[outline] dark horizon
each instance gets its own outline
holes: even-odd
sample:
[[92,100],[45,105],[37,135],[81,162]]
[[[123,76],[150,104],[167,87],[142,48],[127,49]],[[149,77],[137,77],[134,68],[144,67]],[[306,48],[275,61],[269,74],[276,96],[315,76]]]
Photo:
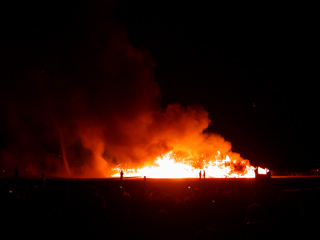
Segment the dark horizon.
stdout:
[[[44,152],[60,153],[59,132],[55,127],[63,122],[63,127],[67,129],[74,157],[84,158],[90,155],[87,150],[79,147],[79,140],[74,135],[74,121],[85,116],[86,122],[106,122],[112,126],[114,120],[104,116],[101,110],[118,114],[123,119],[134,116],[134,109],[143,112],[147,109],[164,109],[170,104],[178,103],[185,107],[196,104],[202,106],[208,112],[211,123],[205,131],[219,134],[232,144],[232,150],[250,161],[251,165],[265,167],[275,171],[285,169],[299,171],[318,169],[316,116],[317,110],[317,83],[313,76],[313,60],[316,45],[314,16],[308,6],[297,2],[273,4],[269,2],[251,3],[216,3],[212,5],[201,3],[164,3],[160,1],[153,3],[142,1],[50,1],[40,5],[31,2],[6,3],[2,9],[1,29],[3,36],[1,40],[1,65],[0,147],[1,153],[14,143],[19,147],[26,140],[18,140],[30,137],[30,145],[10,150],[30,153],[37,152],[37,145]],[[124,66],[118,79],[106,83],[104,79],[111,79],[118,64],[117,60]],[[105,149],[104,157],[116,162],[116,158]],[[87,99],[78,110],[71,103]],[[110,69],[104,70],[100,59],[110,64]],[[105,41],[114,46],[117,50],[107,49]],[[103,106],[103,101],[113,101],[111,105]],[[141,54],[128,54],[136,48]],[[123,142],[124,135],[114,141]],[[117,132],[117,128],[112,128],[110,134]],[[122,82],[120,77],[129,79]],[[149,99],[157,99],[148,104]],[[156,82],[147,80],[152,77]],[[13,122],[19,122],[18,128]],[[121,108],[115,111],[114,106]],[[168,146],[160,145],[164,149]]]

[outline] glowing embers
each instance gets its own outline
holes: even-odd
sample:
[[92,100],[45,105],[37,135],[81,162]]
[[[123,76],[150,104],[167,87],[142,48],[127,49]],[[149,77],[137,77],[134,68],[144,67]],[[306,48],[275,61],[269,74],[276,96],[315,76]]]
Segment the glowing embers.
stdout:
[[[120,166],[112,170],[118,173],[113,174],[113,177],[118,177],[120,170],[124,170],[124,177],[141,177],[145,176],[151,178],[198,178],[199,176],[204,177],[204,171],[206,178],[255,178],[255,167],[249,165],[249,161],[245,160],[232,159],[226,154],[223,158],[218,150],[216,155],[208,158],[204,157],[196,158],[190,155],[183,158],[177,157],[176,153],[170,152],[156,159],[153,165],[135,169],[124,169]],[[267,169],[258,168],[259,174],[266,174]]]

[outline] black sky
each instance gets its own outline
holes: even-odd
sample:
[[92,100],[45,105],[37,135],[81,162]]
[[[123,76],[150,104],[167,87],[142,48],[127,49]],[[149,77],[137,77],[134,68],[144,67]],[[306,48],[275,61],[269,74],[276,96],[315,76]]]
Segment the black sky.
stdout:
[[[170,103],[180,103],[184,105],[200,104],[207,110],[212,121],[207,131],[217,132],[232,143],[233,151],[240,153],[242,157],[249,159],[252,165],[258,165],[275,170],[291,169],[296,170],[305,170],[319,167],[318,158],[317,104],[318,80],[313,74],[315,65],[317,39],[315,18],[312,7],[301,1],[280,2],[262,1],[225,1],[213,2],[198,1],[181,3],[169,1],[128,1],[109,3],[102,1],[95,1],[95,11],[86,8],[86,1],[54,1],[43,3],[9,3],[2,6],[1,13],[1,74],[5,84],[1,90],[21,83],[21,78],[28,69],[45,69],[58,63],[73,71],[72,65],[77,63],[64,62],[65,56],[71,56],[76,60],[96,49],[85,49],[82,53],[77,52],[80,46],[90,39],[87,28],[95,27],[103,29],[106,25],[96,26],[88,24],[88,19],[93,18],[96,12],[109,17],[112,11],[112,17],[126,29],[131,44],[138,49],[148,50],[157,63],[155,70],[155,79],[159,85],[162,97],[161,103],[164,107]],[[5,146],[8,137],[4,126],[6,122],[2,120],[1,137],[1,145]],[[51,55],[56,57],[50,62]]]
[[136,1],[132,3],[124,0],[118,10],[119,19],[127,26],[131,41],[135,46],[149,49],[158,63],[156,70],[156,79],[159,83],[163,94],[163,103],[178,102],[185,104],[199,103],[205,107],[209,113],[212,122],[208,130],[219,133],[232,143],[234,151],[239,152],[254,164],[269,166],[274,169],[306,169],[318,166],[317,151],[317,85],[314,75],[316,48],[315,17],[311,6],[300,1],[285,2],[259,1],[217,1],[210,3],[200,1],[181,4],[163,3],[152,4],[147,1]]

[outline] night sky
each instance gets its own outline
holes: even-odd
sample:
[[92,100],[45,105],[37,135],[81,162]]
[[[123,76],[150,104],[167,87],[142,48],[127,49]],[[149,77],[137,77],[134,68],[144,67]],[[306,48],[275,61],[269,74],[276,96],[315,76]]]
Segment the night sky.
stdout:
[[[183,106],[197,104],[202,105],[209,114],[212,123],[205,131],[221,134],[226,140],[231,142],[233,151],[240,153],[243,158],[249,159],[252,165],[266,167],[272,170],[308,170],[320,167],[318,161],[318,79],[314,75],[317,39],[315,18],[311,6],[299,1],[284,3],[265,1],[224,1],[209,3],[200,1],[180,3],[169,1],[46,1],[41,3],[29,1],[12,2],[1,5],[1,60],[0,151],[6,150],[13,142],[20,142],[15,139],[13,119],[17,118],[33,130],[28,131],[43,139],[42,148],[54,153],[59,147],[49,136],[48,130],[45,135],[42,129],[53,128],[49,120],[39,128],[35,126],[42,116],[44,98],[39,99],[35,90],[43,79],[60,79],[56,82],[49,80],[49,90],[53,100],[56,94],[64,96],[71,89],[78,86],[99,91],[99,83],[101,67],[97,67],[98,60],[103,51],[104,42],[115,29],[119,29],[126,34],[133,47],[149,54],[153,60],[149,61],[154,69],[154,78],[160,89],[160,103],[164,109],[170,103],[179,103]],[[58,121],[68,122],[67,108],[59,113],[59,108],[52,107],[48,114],[58,115]],[[56,106],[63,105],[64,97],[59,97]],[[92,101],[87,105],[100,109],[96,102]],[[113,83],[106,86],[111,89],[115,87]],[[65,90],[59,92],[62,86]],[[88,93],[91,97],[95,93]]]
[[149,49],[153,57],[157,60],[156,77],[162,91],[164,104],[178,102],[186,105],[198,103],[204,106],[213,122],[207,130],[219,133],[232,143],[234,151],[249,159],[253,164],[266,166],[275,169],[291,169],[314,168],[318,167],[317,115],[317,81],[313,75],[315,63],[312,64],[316,50],[315,22],[312,7],[299,1],[284,3],[265,1],[216,1],[210,4],[201,1],[182,4],[163,3],[151,4],[146,1],[138,1],[138,3],[123,3],[118,10],[119,19],[127,26],[130,39],[134,46]]

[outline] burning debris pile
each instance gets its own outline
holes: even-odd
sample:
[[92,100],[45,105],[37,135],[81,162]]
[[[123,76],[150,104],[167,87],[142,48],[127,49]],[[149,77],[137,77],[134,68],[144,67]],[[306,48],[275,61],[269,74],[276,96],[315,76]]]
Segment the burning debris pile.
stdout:
[[[158,157],[153,165],[144,167],[139,169],[125,169],[126,176],[150,176],[153,178],[195,178],[200,177],[207,178],[205,177],[213,178],[227,178],[231,177],[244,178],[251,178],[256,176],[254,172],[255,168],[251,166],[247,160],[231,160],[228,154],[223,160],[221,157],[219,151],[216,156],[206,158],[208,157],[201,157],[202,161],[198,159],[194,160],[194,156],[185,157],[181,158],[172,152],[169,152],[162,157]],[[114,169],[116,172],[123,171],[120,166]],[[112,176],[118,176],[117,173]]]
[[[136,49],[129,43],[126,32],[123,27],[93,8],[86,6],[86,26],[74,21],[75,27],[71,29],[70,38],[63,36],[64,44],[52,43],[50,34],[42,39],[50,48],[41,49],[35,46],[22,57],[18,63],[12,58],[8,58],[7,69],[18,68],[15,73],[9,72],[6,76],[15,79],[15,83],[1,86],[1,112],[3,119],[1,132],[5,139],[0,149],[2,169],[14,169],[17,165],[22,171],[26,169],[29,174],[50,174],[67,177],[108,177],[119,173],[120,169],[125,170],[125,176],[134,175],[153,177],[197,177],[200,171],[205,171],[207,177],[254,177],[253,173],[254,169],[249,162],[231,151],[231,144],[218,134],[204,132],[210,124],[207,111],[200,105],[184,106],[172,103],[163,109],[160,104],[161,96],[160,89],[154,78],[154,68],[156,64],[147,51]],[[62,159],[60,169],[50,169],[47,159],[48,154],[59,154]]]

